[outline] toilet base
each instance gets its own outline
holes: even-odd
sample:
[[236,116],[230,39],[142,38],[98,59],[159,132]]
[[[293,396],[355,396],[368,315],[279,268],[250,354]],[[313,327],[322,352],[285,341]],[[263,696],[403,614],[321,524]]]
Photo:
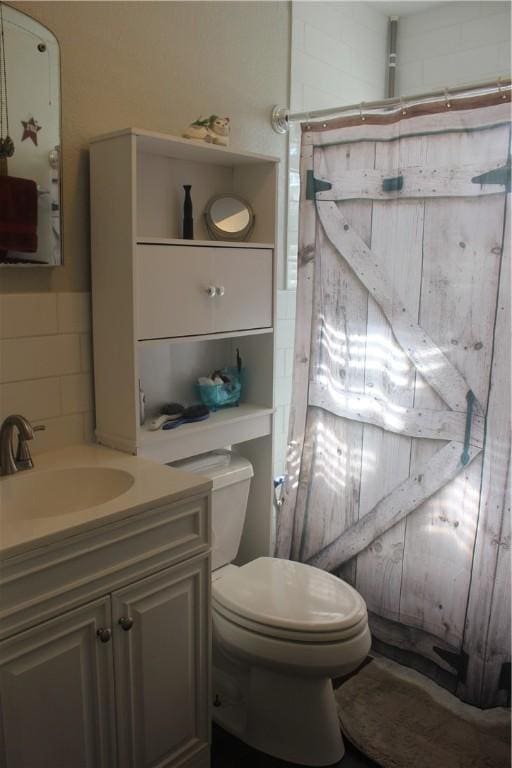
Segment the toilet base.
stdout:
[[220,726],[257,750],[286,761],[305,766],[333,766],[345,755],[331,679],[325,678],[304,678],[284,674],[274,669],[251,666],[242,670],[243,665],[235,663],[232,671],[236,672],[236,680],[228,671],[229,660],[225,659],[221,669],[214,669],[214,696],[218,696],[213,712],[213,719]]

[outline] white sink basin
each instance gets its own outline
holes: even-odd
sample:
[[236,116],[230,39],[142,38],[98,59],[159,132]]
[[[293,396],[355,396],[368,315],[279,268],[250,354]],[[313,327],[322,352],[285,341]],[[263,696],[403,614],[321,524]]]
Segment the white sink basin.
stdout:
[[43,471],[27,470],[2,478],[0,482],[0,518],[12,520],[47,518],[65,515],[103,504],[121,495],[131,488],[134,483],[134,478],[129,472],[111,467],[73,467]]

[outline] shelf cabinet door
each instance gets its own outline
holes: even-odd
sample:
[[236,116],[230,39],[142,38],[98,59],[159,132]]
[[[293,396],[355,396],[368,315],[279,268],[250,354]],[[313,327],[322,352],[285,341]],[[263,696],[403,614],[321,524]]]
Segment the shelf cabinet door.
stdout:
[[[142,768],[170,766],[206,749],[208,744],[209,652],[209,557],[204,555],[181,565],[175,566],[113,593],[114,650],[115,654],[119,764],[125,768]],[[129,628],[122,630],[120,622]]]
[[272,323],[272,249],[217,248],[214,258],[214,284],[219,287],[221,295],[216,296],[214,303],[214,332],[222,332],[270,327]]
[[110,599],[106,597],[72,611],[0,642],[0,765],[9,768],[42,768],[72,766],[76,768],[111,768],[116,765],[113,666],[112,642],[101,642],[95,634],[100,627],[110,627]]
[[272,249],[263,248],[163,245],[148,244],[137,246],[136,308],[137,336],[138,340],[203,335],[270,327],[272,323]]
[[213,314],[215,298],[208,295],[208,288],[212,283],[213,253],[211,248],[152,245],[138,245],[137,250],[137,275],[136,292],[137,314],[137,336],[138,340],[208,334],[213,331]]

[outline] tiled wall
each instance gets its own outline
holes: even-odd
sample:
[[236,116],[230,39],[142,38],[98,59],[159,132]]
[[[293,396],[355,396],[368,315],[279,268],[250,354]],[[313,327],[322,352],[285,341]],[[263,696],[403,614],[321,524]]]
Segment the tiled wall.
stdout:
[[13,413],[21,413],[35,425],[45,424],[46,430],[36,433],[31,450],[36,453],[92,439],[93,421],[93,402],[90,301],[90,293],[33,293],[29,294],[3,294],[0,301],[0,420]]
[[399,18],[397,92],[404,94],[426,91],[432,88],[490,80],[502,75],[507,77],[511,66],[511,54],[510,39],[511,35],[510,2],[448,2],[416,14]]
[[[380,98],[384,96],[387,34],[387,16],[363,2],[300,2],[292,2],[291,111],[307,111]],[[276,398],[277,402],[274,469],[276,475],[284,472],[292,380],[295,315],[295,296],[298,224],[300,132],[297,125],[290,132],[288,229],[287,246],[287,290],[278,292],[278,317],[276,333],[277,361]]]

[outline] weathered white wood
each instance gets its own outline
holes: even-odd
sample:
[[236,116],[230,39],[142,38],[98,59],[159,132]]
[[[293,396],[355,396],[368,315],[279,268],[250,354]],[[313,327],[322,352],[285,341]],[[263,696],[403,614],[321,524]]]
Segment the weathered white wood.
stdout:
[[373,612],[369,612],[369,621],[373,637],[387,644],[406,651],[418,654],[434,663],[447,672],[455,674],[454,668],[435,651],[434,647],[447,651],[456,655],[459,650],[458,646],[453,646],[447,643],[440,638],[413,627],[395,621],[391,621]]
[[[491,170],[502,167],[503,160],[502,158],[480,165],[463,165],[458,167],[442,166],[437,168],[419,166],[393,167],[383,170],[374,170],[350,171],[344,172],[340,178],[319,178],[318,180],[329,182],[332,186],[331,190],[319,191],[316,196],[317,200],[343,201],[354,199],[366,199],[391,201],[403,199],[438,197],[476,197],[484,195],[502,194],[506,191],[504,185],[488,184],[484,185],[472,182],[473,178]],[[394,191],[383,191],[383,180],[399,176],[403,178],[402,189]]]
[[[301,211],[299,241],[298,264],[297,306],[301,309],[301,322],[296,326],[293,384],[294,395],[290,410],[286,478],[282,496],[283,502],[276,520],[276,531],[275,554],[288,559],[291,553],[297,492],[303,449],[306,421],[310,350],[311,346],[311,324],[315,250],[316,216],[314,203],[305,199],[304,185],[301,185]],[[305,178],[308,170],[313,170],[313,149],[303,147],[301,155],[301,178]]]
[[[368,423],[399,435],[448,441],[453,440],[464,441],[466,414],[460,412],[443,410],[404,408],[389,401],[366,394],[352,393],[336,387],[336,383],[332,381],[325,382],[321,379],[310,383],[309,392],[309,405],[320,407],[340,417]],[[472,446],[483,448],[484,418],[473,415],[470,442]]]
[[[478,199],[425,200],[421,305],[419,321],[444,351],[451,364],[459,370],[486,411],[492,348],[492,339],[503,231],[503,197],[491,196]],[[478,501],[481,481],[482,455],[407,519],[400,608],[400,620],[443,638],[454,645],[461,644],[464,631],[467,596],[471,579],[472,557],[478,512]],[[469,158],[476,163],[484,162],[489,154],[496,158],[500,152],[505,163],[508,154],[509,130],[505,126],[495,130],[470,133],[449,133],[443,137],[425,137],[428,157],[434,164],[457,163]],[[414,440],[410,471],[415,472],[429,460],[437,446],[430,441]],[[424,383],[415,390],[415,408],[443,407],[440,398]]]
[[[300,549],[296,550],[299,559],[305,559],[326,545],[357,520],[359,515],[360,476],[361,454],[363,426],[352,420],[342,420],[330,414],[311,411],[307,414],[313,448],[309,473],[310,479],[298,499],[305,509],[306,519],[301,538],[296,528],[296,540],[300,541]],[[314,304],[323,311],[313,314],[314,330],[310,363],[310,381],[324,373],[330,377],[341,377],[349,390],[359,392],[364,391],[364,343],[367,320],[368,294],[347,264],[340,265],[339,257],[318,224],[317,245],[318,252]],[[374,161],[374,148],[363,144],[343,153],[341,159],[336,148],[315,152],[314,172],[329,173],[340,165],[350,170],[371,167]],[[368,244],[371,237],[372,203],[345,203],[345,214]],[[355,584],[355,562],[343,567],[342,577]]]
[[452,365],[443,352],[410,314],[403,300],[395,296],[387,273],[376,256],[365,244],[333,202],[318,202],[317,207],[319,218],[327,235],[342,257],[346,260],[385,314],[398,341],[417,369],[432,387],[453,410],[465,410],[466,398],[469,386],[457,369]]
[[490,615],[485,660],[485,665],[481,698],[480,702],[483,707],[490,707],[499,704],[506,706],[510,705],[508,688],[510,668],[503,668],[504,663],[510,665],[511,655],[510,630],[511,624],[510,581],[511,567],[511,494],[512,490],[511,465],[509,457],[509,465],[506,485],[504,491],[502,525],[498,546],[497,566],[494,579],[493,598]]
[[[477,413],[473,420],[472,441],[478,428],[477,446],[481,445],[482,418],[487,403],[493,327],[503,226],[502,195],[419,201],[395,197],[399,210],[415,206],[416,216],[410,213],[409,227],[423,221],[421,207],[426,211],[422,277],[402,284],[397,270],[415,269],[419,240],[411,235],[400,243],[398,256],[393,253],[393,241],[385,236],[387,227],[408,231],[384,197],[373,202],[372,242],[344,215],[348,201],[339,206],[319,199],[316,203],[320,218],[330,205],[332,218],[355,230],[364,244],[357,243],[360,270],[359,277],[370,292],[366,338],[357,340],[364,353],[352,347],[351,361],[365,368],[364,391],[341,383],[342,394],[352,397],[364,394],[364,404],[371,413],[371,398],[403,407],[408,415],[439,410],[442,421],[446,401],[457,424],[457,434],[441,433],[435,443],[418,435],[414,439],[365,423],[361,458],[349,466],[348,484],[361,497],[351,502],[360,517],[358,524],[347,524],[347,496],[337,514],[337,523],[343,522],[357,553],[363,531],[369,541],[375,536],[375,551],[366,550],[357,557],[357,586],[375,586],[379,579],[390,584],[372,605],[422,633],[429,633],[456,653],[461,647],[466,601],[470,580],[482,459],[476,446],[471,452],[471,462],[421,500],[414,513],[379,537],[378,530],[364,530],[365,512],[370,509],[367,527],[371,529],[371,516],[379,502],[379,487],[385,495],[406,475],[409,446],[413,443],[412,472],[417,473],[441,460],[448,447],[438,451],[440,438],[459,437],[466,410],[466,393],[470,388],[478,398]],[[459,167],[470,162],[485,169],[506,165],[509,140],[509,105],[450,115],[435,115],[399,124],[338,130],[343,147],[331,145],[334,131],[304,135],[315,147],[315,178],[344,179],[344,173],[329,173],[321,159],[326,152],[343,156],[357,151],[358,139],[381,138],[400,153],[399,162],[368,163],[367,169],[397,169],[420,165],[431,168]],[[308,477],[304,476],[304,516],[308,531],[299,554],[305,557],[322,538],[330,543],[308,561],[334,570],[340,565],[337,549],[349,540],[331,536],[335,528],[330,510],[326,524],[316,519],[323,514],[322,483],[329,475],[323,472],[315,439],[330,440],[329,452],[334,456],[337,422],[346,425],[350,408],[340,407],[338,420],[325,413],[322,385],[337,402],[340,382],[346,372],[339,359],[324,367],[319,351],[323,337],[314,335],[311,360],[320,361],[310,386],[308,422],[311,433]],[[409,358],[417,367],[416,386],[405,392],[411,366],[404,365],[401,393],[388,384],[389,370],[381,374],[371,370],[373,337],[386,339],[385,366],[395,359],[397,339],[407,351],[407,330],[391,310],[402,294],[403,302],[396,308],[408,310],[419,335],[414,341],[422,352],[422,330],[435,354],[422,366],[409,353]],[[340,315],[351,306],[345,298],[355,284],[345,278],[345,290],[332,297],[333,280],[315,305],[323,315],[325,306],[334,306]],[[509,650],[490,645],[485,661],[492,670],[487,695],[492,701],[492,685]],[[495,642],[504,634],[498,615],[505,591],[500,587],[496,600],[486,599],[487,611],[494,611]],[[502,584],[509,552],[508,533],[502,531],[496,569]],[[380,315],[379,298],[372,291],[383,285],[382,262],[389,276],[388,311]],[[389,561],[379,563],[377,547],[384,541]],[[348,255],[322,223],[328,236],[346,261]],[[415,126],[422,135],[408,137],[407,132]],[[483,130],[493,119],[504,124]],[[331,510],[330,495],[335,491],[327,488],[327,509]],[[361,473],[360,487],[351,475]],[[373,145],[377,157],[382,144]],[[446,471],[446,463],[434,472]],[[427,475],[425,486],[434,479]],[[371,148],[371,141],[360,141]],[[392,597],[401,591],[398,601]]]
[[459,134],[474,130],[478,132],[485,126],[490,129],[503,127],[507,128],[510,122],[510,101],[503,102],[496,96],[497,105],[450,113],[446,110],[428,115],[411,117],[404,121],[385,124],[373,124],[362,121],[356,125],[327,129],[323,131],[303,131],[302,140],[304,145],[323,146],[372,140],[383,141],[402,140],[408,136],[414,136],[432,134],[446,134],[447,130],[456,132]]
[[483,694],[482,705],[505,703],[505,691],[500,699],[497,695],[497,687],[502,663],[510,659],[510,471],[511,413],[510,374],[511,369],[510,240],[510,196],[508,194],[505,232],[494,338],[494,351],[487,418],[486,444],[484,457],[478,526],[475,544],[470,592],[466,617],[463,647],[470,659],[467,678],[458,688],[458,694],[467,701],[478,701]]
[[[377,201],[373,203],[371,248],[386,267],[392,279],[393,292],[403,297],[412,316],[417,319],[421,281],[422,247],[424,202],[410,199],[393,206],[391,210],[389,204]],[[365,371],[365,393],[373,397],[377,394],[395,406],[409,407],[413,405],[416,370],[394,336],[386,317],[373,298],[369,297]],[[369,609],[389,618],[398,619],[399,613],[405,526],[405,519],[374,541],[357,559],[357,588],[365,597]],[[368,423],[364,426],[360,506],[361,517],[374,507],[379,500],[409,476],[411,438],[390,433]],[[395,142],[376,142],[375,147],[375,166],[382,169],[404,165],[425,163],[424,143],[420,140],[406,144]]]
[[[371,544],[377,536],[381,535],[394,525],[402,520],[422,503],[450,481],[460,472],[462,466],[460,460],[463,448],[463,443],[452,441],[436,453],[421,469],[417,474],[411,476],[380,501],[373,509],[326,547],[308,560],[311,565],[331,571],[352,558]],[[469,448],[469,463],[481,452],[478,448]]]

